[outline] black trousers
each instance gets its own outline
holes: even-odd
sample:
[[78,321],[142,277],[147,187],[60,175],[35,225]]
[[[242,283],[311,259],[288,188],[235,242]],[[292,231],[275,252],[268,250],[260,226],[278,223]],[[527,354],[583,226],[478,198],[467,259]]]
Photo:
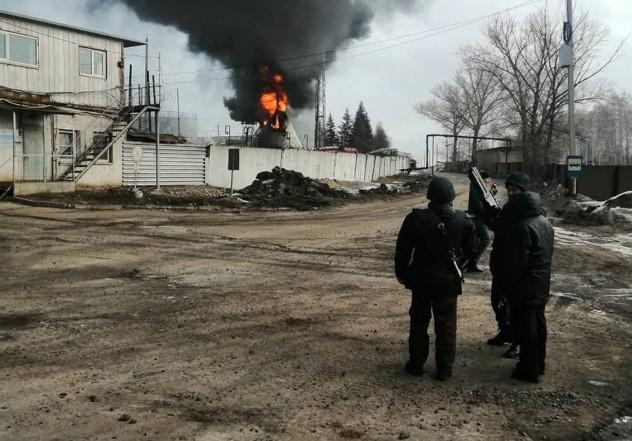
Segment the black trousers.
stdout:
[[477,252],[470,263],[471,265],[478,264],[480,258],[486,249],[489,245],[491,240],[490,235],[489,229],[485,223],[478,217],[474,219],[475,224],[478,242],[478,247]]
[[511,311],[513,328],[520,346],[520,353],[517,368],[524,373],[531,376],[537,375],[544,372],[546,355],[547,333],[547,328],[545,314],[545,305],[540,305],[534,306],[516,302],[512,302]]
[[504,284],[500,282],[498,278],[494,277],[492,281],[491,298],[491,305],[494,312],[498,327],[499,333],[512,342],[515,340],[510,323],[511,316],[510,315],[510,304],[506,296]]
[[409,347],[410,361],[415,365],[420,367],[424,365],[429,355],[429,341],[428,328],[431,319],[434,315],[434,326],[436,338],[435,346],[436,350],[435,357],[437,370],[450,372],[455,359],[456,347],[457,317],[457,296],[431,296],[413,291],[410,313],[410,324]]

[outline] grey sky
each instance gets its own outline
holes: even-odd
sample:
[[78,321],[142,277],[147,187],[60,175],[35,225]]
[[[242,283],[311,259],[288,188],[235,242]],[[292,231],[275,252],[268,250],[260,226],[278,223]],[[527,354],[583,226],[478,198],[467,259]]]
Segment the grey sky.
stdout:
[[[356,55],[396,43],[372,45],[368,43],[421,31],[482,16],[520,4],[523,0],[434,0],[423,7],[396,14],[377,14],[369,39],[356,43],[362,47],[341,53],[327,73],[327,110],[339,121],[346,106],[353,113],[362,99],[374,124],[381,121],[396,147],[416,155],[421,155],[426,132],[443,132],[438,126],[416,114],[414,105],[428,98],[430,89],[438,82],[450,79],[460,62],[457,52],[460,46],[482,40],[482,31],[486,24],[484,20],[438,35],[388,49],[361,55]],[[150,68],[155,71],[158,67],[157,54],[161,54],[162,78],[165,85],[164,109],[174,111],[176,87],[180,91],[181,111],[198,113],[200,135],[215,133],[217,125],[231,124],[233,132],[239,131],[239,123],[230,120],[222,101],[223,97],[232,95],[229,83],[223,79],[231,74],[205,55],[188,52],[186,35],[172,28],[143,22],[123,5],[104,6],[96,10],[90,0],[0,0],[0,9],[16,12],[139,39],[150,38]],[[595,19],[610,29],[610,50],[621,40],[629,36],[632,19],[632,0],[574,0],[576,7],[586,11]],[[632,92],[632,84],[629,74],[632,69],[631,41],[616,62],[601,75],[617,89]],[[545,5],[551,14],[563,21],[566,0],[547,0],[534,5],[510,12],[518,17]],[[312,112],[305,112],[296,119],[295,125],[300,136],[307,134],[312,144]],[[131,48],[129,59],[141,73],[143,68],[143,48]]]

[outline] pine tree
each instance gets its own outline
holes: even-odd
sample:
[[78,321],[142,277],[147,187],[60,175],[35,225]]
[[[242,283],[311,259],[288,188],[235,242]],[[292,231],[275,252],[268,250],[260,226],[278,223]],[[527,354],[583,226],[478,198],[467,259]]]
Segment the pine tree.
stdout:
[[336,129],[335,122],[330,112],[325,128],[325,146],[337,146],[339,143],[338,135]]
[[347,107],[343,116],[342,121],[339,127],[338,133],[338,137],[340,142],[340,147],[349,147],[352,143],[352,131],[354,123],[351,116],[349,111]]
[[363,102],[361,101],[357,110],[352,130],[352,143],[361,153],[367,153],[373,150],[373,132],[370,120],[364,106]]
[[373,146],[375,150],[380,149],[387,148],[391,148],[391,141],[385,131],[381,122],[377,122],[375,133],[373,139]]

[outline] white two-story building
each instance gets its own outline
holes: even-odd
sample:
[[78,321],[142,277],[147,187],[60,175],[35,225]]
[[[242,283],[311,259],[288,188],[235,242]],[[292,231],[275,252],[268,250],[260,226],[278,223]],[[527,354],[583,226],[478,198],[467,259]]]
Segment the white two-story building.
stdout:
[[59,182],[104,185],[121,185],[122,142],[127,129],[138,116],[152,108],[150,89],[140,89],[146,85],[131,87],[125,81],[125,49],[146,43],[90,30],[7,12],[0,10],[0,182]]

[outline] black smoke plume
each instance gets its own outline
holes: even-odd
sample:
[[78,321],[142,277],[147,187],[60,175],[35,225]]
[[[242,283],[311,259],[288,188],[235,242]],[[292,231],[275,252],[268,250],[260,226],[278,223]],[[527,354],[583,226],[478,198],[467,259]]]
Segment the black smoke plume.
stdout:
[[237,121],[254,122],[258,120],[258,96],[266,86],[261,74],[262,65],[284,76],[283,86],[288,93],[291,107],[298,110],[313,106],[315,81],[318,77],[323,56],[314,54],[327,53],[326,62],[331,63],[335,57],[333,51],[341,48],[353,41],[368,36],[371,22],[377,14],[387,15],[395,8],[399,9],[411,6],[416,0],[177,0],[119,0],[128,5],[141,19],[175,27],[188,35],[190,49],[196,52],[203,52],[230,69],[235,96],[223,99],[232,119]]

